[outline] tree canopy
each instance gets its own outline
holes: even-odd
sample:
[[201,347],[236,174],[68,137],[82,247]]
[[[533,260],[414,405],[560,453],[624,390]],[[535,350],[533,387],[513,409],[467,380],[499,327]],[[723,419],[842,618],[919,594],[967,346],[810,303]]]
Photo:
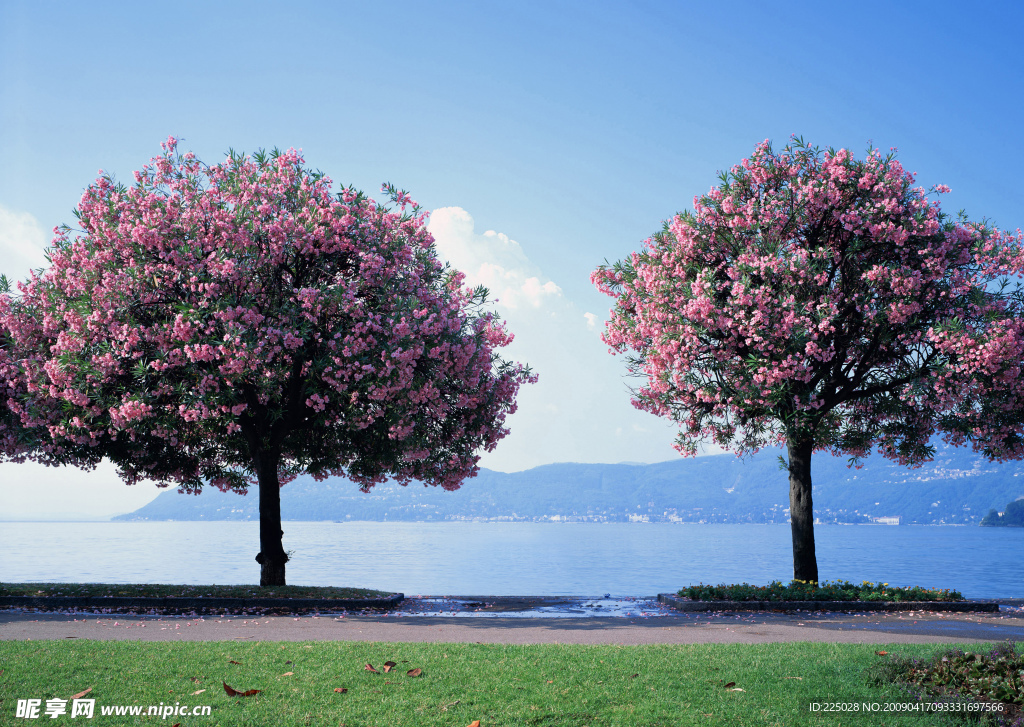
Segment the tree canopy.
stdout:
[[[794,544],[794,578],[817,581],[809,461],[814,450],[849,456],[855,462],[876,447],[883,455],[910,466],[931,458],[930,436],[941,430],[956,444],[969,440],[991,457],[1020,458],[1024,452],[1020,431],[1022,329],[1020,288],[1010,281],[1024,273],[1021,233],[1007,234],[984,223],[948,218],[895,157],[872,150],[860,161],[846,149],[821,151],[796,138],[778,153],[765,140],[750,157],[720,176],[720,184],[694,199],[694,211],[677,214],[628,259],[599,267],[591,280],[617,301],[603,338],[616,352],[627,353],[630,372],[647,380],[635,393],[633,405],[679,423],[678,450],[690,456],[707,440],[743,455],[777,444],[787,445]],[[932,193],[949,192],[939,184]]]
[[[194,492],[206,484],[243,491],[254,482],[260,485],[263,584],[284,583],[284,553],[280,544],[279,485],[298,473],[346,476],[367,489],[389,477],[455,489],[475,473],[480,452],[492,449],[507,432],[503,424],[520,385],[533,379],[528,368],[501,359],[496,351],[512,339],[497,318],[485,309],[487,291],[465,289],[462,274],[440,263],[425,224],[426,214],[403,192],[385,184],[397,212],[350,188],[332,196],[330,178],[306,168],[296,150],[229,155],[222,164],[206,166],[171,139],[128,188],[104,174],[87,188],[76,211],[82,234],[61,228],[49,252],[52,266],[19,286],[20,296],[3,295],[0,313],[6,337],[8,409],[19,417],[21,442],[43,442],[32,451],[84,464],[109,456],[129,483],[144,479]],[[268,572],[268,558],[280,572]]]

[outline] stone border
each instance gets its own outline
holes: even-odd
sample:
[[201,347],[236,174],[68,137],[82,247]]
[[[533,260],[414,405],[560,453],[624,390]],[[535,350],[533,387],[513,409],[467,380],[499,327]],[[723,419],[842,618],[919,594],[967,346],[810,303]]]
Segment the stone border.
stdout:
[[143,612],[152,611],[171,614],[184,613],[250,613],[256,611],[279,613],[305,613],[319,611],[387,610],[395,607],[405,599],[404,593],[396,593],[386,597],[358,599],[268,598],[174,597],[113,597],[91,596],[77,597],[55,596],[0,596],[0,609],[33,609],[43,611],[55,611],[72,610],[110,612]]
[[964,612],[999,612],[998,602],[980,601],[946,602],[930,601],[877,602],[865,601],[695,601],[664,593],[657,596],[659,602],[684,612],[725,611],[919,611]]

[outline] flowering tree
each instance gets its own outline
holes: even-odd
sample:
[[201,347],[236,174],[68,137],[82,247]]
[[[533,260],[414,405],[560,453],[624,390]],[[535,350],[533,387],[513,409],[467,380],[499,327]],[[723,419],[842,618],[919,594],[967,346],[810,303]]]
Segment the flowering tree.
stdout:
[[500,359],[495,350],[512,340],[495,316],[482,310],[487,291],[462,288],[463,275],[439,263],[421,211],[405,193],[384,185],[401,212],[394,212],[349,188],[332,197],[329,178],[304,168],[296,151],[232,155],[221,165],[206,167],[190,153],[179,154],[171,137],[160,156],[137,174],[130,189],[103,175],[87,189],[76,212],[83,234],[72,239],[70,228],[60,230],[51,249],[51,267],[20,286],[20,297],[6,296],[0,310],[23,391],[14,391],[8,404],[26,431],[47,431],[51,446],[70,462],[109,457],[129,484],[145,479],[196,493],[205,483],[242,492],[254,482],[259,488],[261,585],[283,585],[286,561],[280,521],[280,486],[302,471],[320,478],[343,474],[365,490],[391,476],[404,485],[414,479],[452,490],[477,473],[478,452],[496,447],[520,384],[534,380],[528,369]]
[[871,151],[865,160],[857,160],[846,150],[821,152],[796,139],[779,153],[765,140],[749,158],[720,176],[721,184],[694,200],[695,211],[679,214],[626,261],[603,265],[591,276],[594,283],[617,301],[603,338],[617,353],[630,351],[629,368],[648,382],[635,393],[634,406],[674,420],[681,428],[675,447],[685,455],[695,455],[698,443],[709,439],[742,455],[779,442],[787,446],[795,579],[818,582],[813,533],[811,458],[813,451],[849,454],[854,463],[876,446],[885,456],[912,466],[931,458],[930,435],[942,430],[955,445],[970,440],[992,458],[1022,457],[1020,368],[1023,345],[1020,291],[1009,291],[1007,277],[1024,273],[1020,230],[1014,237],[982,224],[947,219],[893,156]]

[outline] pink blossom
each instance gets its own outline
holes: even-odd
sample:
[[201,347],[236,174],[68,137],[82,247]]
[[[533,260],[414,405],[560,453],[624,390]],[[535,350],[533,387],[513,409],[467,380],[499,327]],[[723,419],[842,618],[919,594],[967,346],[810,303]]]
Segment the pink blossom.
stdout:
[[968,441],[991,458],[1024,458],[1024,382],[1020,375],[1024,349],[1023,296],[995,292],[997,279],[1024,276],[1024,235],[946,217],[891,154],[884,157],[874,149],[861,161],[846,150],[823,153],[796,139],[777,154],[766,141],[725,176],[722,184],[694,200],[694,208],[667,221],[664,231],[644,241],[642,251],[592,273],[592,282],[617,301],[602,338],[615,353],[631,353],[629,369],[646,383],[634,392],[633,406],[671,419],[681,427],[676,447],[689,456],[709,440],[745,455],[776,443],[810,442],[814,450],[863,457],[874,448],[904,464],[917,464],[930,457],[929,437],[940,431],[956,445]]

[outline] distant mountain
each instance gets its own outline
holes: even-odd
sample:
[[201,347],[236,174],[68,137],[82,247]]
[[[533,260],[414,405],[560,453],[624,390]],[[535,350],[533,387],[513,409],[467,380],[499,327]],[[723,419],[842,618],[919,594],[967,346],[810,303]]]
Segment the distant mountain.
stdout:
[[981,526],[1004,527],[1024,527],[1024,496],[1014,501],[1007,504],[1003,512],[998,512],[993,508],[989,512],[980,522]]
[[[688,522],[788,522],[788,476],[779,469],[778,450],[767,450],[745,460],[726,454],[645,465],[561,463],[510,474],[485,470],[454,493],[413,484],[404,489],[390,481],[365,494],[349,481],[338,477],[320,483],[305,475],[282,488],[282,517],[286,520],[362,520],[433,521],[457,519]],[[916,469],[905,468],[874,454],[860,470],[848,469],[845,460],[817,453],[812,461],[814,513],[821,522],[871,522],[881,517],[900,518],[900,523],[977,523],[990,510],[1024,495],[1024,463],[993,464],[966,448],[940,447],[934,461]],[[167,491],[146,506],[114,520],[258,520],[258,499],[254,490],[246,497],[209,488],[197,496]]]

